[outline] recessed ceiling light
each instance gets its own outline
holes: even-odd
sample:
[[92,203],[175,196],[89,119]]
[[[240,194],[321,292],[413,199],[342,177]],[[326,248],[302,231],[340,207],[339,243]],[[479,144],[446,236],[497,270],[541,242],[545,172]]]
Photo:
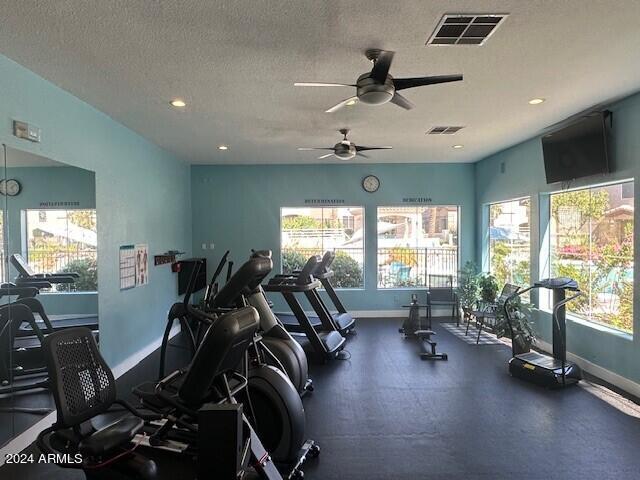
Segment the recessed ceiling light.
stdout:
[[354,99],[351,100],[346,103],[346,106],[352,106],[356,104],[358,102]]
[[453,145],[452,148],[456,149],[460,149],[464,147],[464,146],[460,144],[455,144],[457,145]]
[[527,102],[531,105],[537,105],[542,103],[546,100],[543,98],[534,98],[528,101],[530,102]]
[[220,150],[224,150],[222,151],[228,150],[229,147],[226,145],[222,145],[218,146],[219,151]]
[[186,103],[184,100],[177,98],[172,100],[171,100],[170,104],[174,107],[181,108],[186,107]]

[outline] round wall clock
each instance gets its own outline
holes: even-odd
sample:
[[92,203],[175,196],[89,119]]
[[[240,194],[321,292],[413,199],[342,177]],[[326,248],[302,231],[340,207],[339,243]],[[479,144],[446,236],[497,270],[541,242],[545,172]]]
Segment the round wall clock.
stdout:
[[10,196],[15,196],[19,194],[21,190],[21,185],[17,180],[13,179],[9,179],[4,186],[5,188],[6,194]]
[[379,188],[380,186],[380,182],[379,178],[373,175],[367,175],[362,181],[362,186],[364,190],[370,193],[376,192]]

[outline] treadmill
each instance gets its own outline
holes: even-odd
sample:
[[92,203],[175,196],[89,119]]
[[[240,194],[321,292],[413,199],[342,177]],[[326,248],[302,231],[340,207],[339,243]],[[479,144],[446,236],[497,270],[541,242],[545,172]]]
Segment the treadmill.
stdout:
[[[278,275],[272,278],[262,289],[266,292],[278,292],[282,294],[292,311],[297,327],[296,331],[287,330],[295,335],[297,341],[302,334],[306,335],[307,342],[300,341],[301,345],[310,356],[314,355],[322,361],[340,357],[346,340],[337,329],[331,316],[322,303],[316,289],[322,284],[311,275],[311,271],[315,268],[320,258],[312,256],[298,276]],[[316,312],[319,312],[318,325],[314,326],[296,297],[300,293],[304,294]],[[281,319],[281,315],[277,313],[277,317]]]
[[[3,284],[0,290],[0,298],[5,295],[12,296],[16,295],[19,300],[36,296],[41,289],[50,289],[56,284],[73,284],[80,275],[76,273],[56,273],[36,274],[21,254],[12,254],[10,258],[11,263],[18,273],[14,283]],[[40,328],[48,334],[65,328],[76,327],[86,327],[94,331],[99,329],[97,314],[76,314],[46,315],[43,308],[37,310],[33,312],[39,314],[40,318],[37,322]],[[22,325],[17,333],[18,337],[34,335],[34,331],[27,325]]]
[[[538,385],[548,388],[561,388],[579,382],[582,376],[580,367],[574,363],[566,360],[566,312],[565,305],[583,294],[575,280],[565,277],[542,279],[526,289],[516,291],[505,300],[504,311],[511,335],[513,356],[509,361],[509,372],[514,377],[526,380]],[[516,298],[533,289],[544,288],[553,291],[553,311],[552,318],[553,340],[553,354],[549,355],[533,351],[517,354],[515,349],[513,325],[508,306]],[[566,298],[566,291],[575,292],[570,296]]]
[[[330,281],[334,274],[330,267],[335,257],[335,252],[327,251],[322,258],[314,255],[309,258],[302,270],[292,272],[292,274],[282,274],[275,277],[284,279],[289,282],[295,282],[301,284],[308,283],[309,278],[318,280],[326,291],[338,311],[331,313],[315,288],[312,294],[317,300],[318,308],[312,303],[315,313],[307,316],[312,325],[317,329],[322,329],[321,316],[328,316],[333,324],[335,329],[343,335],[355,332],[355,320],[340,301]],[[290,333],[303,333],[303,329],[294,312],[275,312],[277,316]]]

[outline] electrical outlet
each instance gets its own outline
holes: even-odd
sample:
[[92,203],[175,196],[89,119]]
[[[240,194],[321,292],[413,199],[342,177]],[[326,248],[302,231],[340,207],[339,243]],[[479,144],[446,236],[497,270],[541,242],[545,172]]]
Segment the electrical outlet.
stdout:
[[213,244],[215,243],[210,243],[209,245],[209,249],[212,250],[214,250],[215,245]]
[[207,249],[207,245],[206,243],[202,243],[201,248],[203,249],[201,250],[205,250]]

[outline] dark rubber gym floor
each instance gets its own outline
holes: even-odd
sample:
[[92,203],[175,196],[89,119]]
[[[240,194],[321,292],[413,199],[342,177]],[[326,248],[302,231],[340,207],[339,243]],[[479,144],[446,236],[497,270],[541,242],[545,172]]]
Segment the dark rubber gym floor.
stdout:
[[[397,331],[401,319],[365,319],[358,322],[358,333],[346,343],[352,359],[311,366],[317,390],[305,399],[308,436],[321,444],[322,454],[305,468],[305,478],[319,480],[374,479],[545,479],[631,479],[640,476],[640,420],[621,412],[580,387],[557,391],[549,391],[509,377],[506,364],[511,350],[503,345],[469,346],[436,324],[438,349],[450,354],[447,362],[420,360],[418,341],[402,339]],[[21,468],[0,468],[0,478],[26,480],[32,478],[62,479],[83,478],[79,473],[45,465],[34,465]],[[155,355],[118,381],[124,386],[145,379],[144,375],[155,371]]]

